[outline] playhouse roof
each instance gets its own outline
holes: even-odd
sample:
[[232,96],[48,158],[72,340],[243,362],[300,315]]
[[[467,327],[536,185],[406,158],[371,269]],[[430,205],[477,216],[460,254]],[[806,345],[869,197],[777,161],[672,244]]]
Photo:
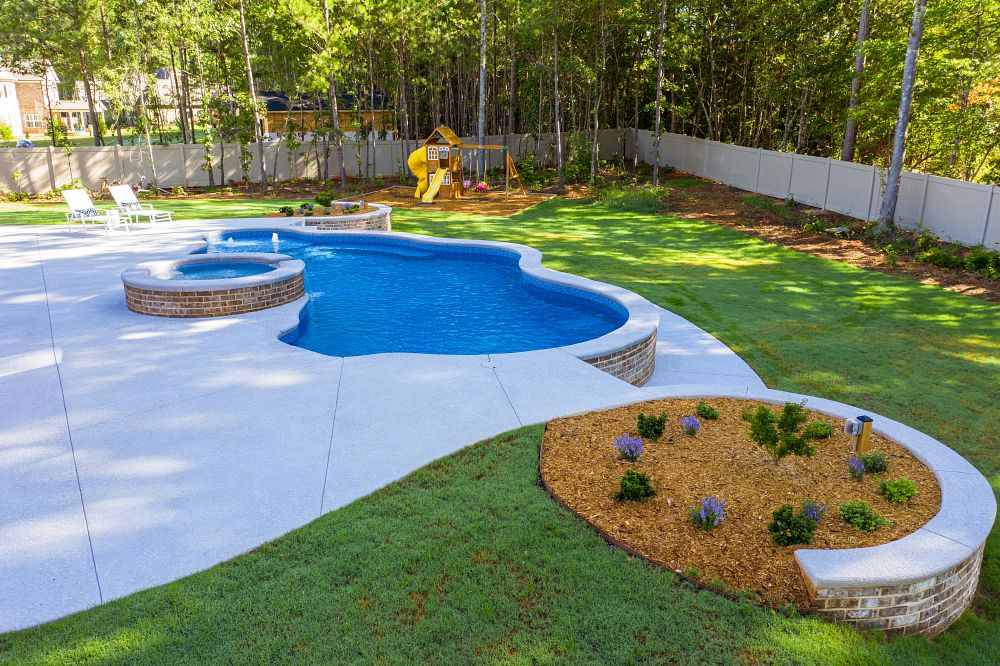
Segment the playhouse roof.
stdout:
[[442,125],[436,128],[428,137],[424,142],[424,145],[428,145],[438,143],[434,138],[437,136],[443,139],[447,143],[452,146],[462,145],[463,141],[458,136],[450,127]]

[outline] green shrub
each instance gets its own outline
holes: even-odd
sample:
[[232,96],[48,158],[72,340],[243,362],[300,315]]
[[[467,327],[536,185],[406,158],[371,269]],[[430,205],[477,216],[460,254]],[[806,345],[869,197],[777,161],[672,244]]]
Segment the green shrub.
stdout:
[[768,530],[774,543],[780,546],[786,546],[796,544],[810,544],[818,526],[818,522],[801,512],[796,513],[791,505],[787,504],[772,513],[773,520],[768,526]]
[[706,420],[716,420],[719,416],[718,410],[712,406],[704,402],[698,402],[696,406],[696,415]]
[[644,186],[628,187],[617,186],[605,188],[599,191],[598,200],[603,206],[611,210],[643,214],[653,214],[663,210],[665,201],[668,195],[668,190],[663,187]]
[[761,405],[754,411],[747,410],[742,413],[742,418],[750,424],[750,436],[760,446],[769,452],[777,462],[788,454],[807,456],[812,456],[816,451],[808,442],[818,438],[815,433],[809,433],[809,427],[802,433],[798,432],[808,418],[803,407],[800,403],[786,403],[779,418],[769,407]]
[[637,431],[640,436],[645,439],[655,440],[662,436],[665,429],[667,418],[665,413],[659,416],[640,413],[637,418]]
[[891,481],[882,480],[880,483],[880,490],[882,495],[891,502],[895,504],[903,504],[909,501],[916,493],[916,486],[913,481],[904,477]]
[[806,428],[803,434],[807,439],[825,439],[830,437],[833,431],[832,427],[829,423],[821,421],[816,421],[809,424]]
[[886,471],[888,466],[888,462],[886,456],[879,452],[871,452],[869,453],[861,454],[859,458],[863,464],[866,473],[882,473]]
[[886,520],[873,510],[868,502],[860,501],[853,501],[840,504],[839,509],[842,518],[849,524],[857,529],[872,532],[877,530],[887,524]]
[[966,257],[964,261],[966,270],[976,273],[987,279],[994,280],[1000,280],[1000,253],[988,250],[981,246],[973,249]]
[[170,192],[172,196],[187,196],[187,193],[184,187],[179,185],[176,185],[171,188]]
[[640,501],[652,496],[655,494],[655,489],[651,486],[647,474],[629,469],[620,480],[620,492],[616,495],[616,499],[632,501]]
[[294,215],[294,209],[290,206],[285,206],[279,207],[278,212],[283,214],[287,216],[290,216]]
[[962,258],[952,251],[944,247],[933,247],[925,251],[921,252],[917,255],[917,260],[945,268],[963,268],[964,262]]
[[333,196],[331,192],[319,192],[314,198],[315,202],[321,206],[326,207],[330,207],[333,200]]

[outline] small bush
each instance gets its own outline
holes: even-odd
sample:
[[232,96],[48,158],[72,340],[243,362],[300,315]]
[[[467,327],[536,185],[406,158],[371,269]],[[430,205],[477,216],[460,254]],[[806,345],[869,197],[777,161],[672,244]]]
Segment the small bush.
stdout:
[[880,492],[886,499],[895,504],[903,504],[909,501],[916,493],[916,486],[914,482],[907,478],[903,477],[892,481],[881,480],[880,485]]
[[803,512],[796,513],[791,505],[785,504],[772,514],[773,520],[768,526],[768,530],[774,543],[780,546],[786,546],[796,544],[810,544],[819,522]]
[[640,501],[652,496],[655,494],[655,490],[651,485],[647,474],[632,470],[628,470],[620,480],[620,492],[616,495],[616,499],[631,501]]
[[716,420],[719,416],[718,410],[714,407],[704,402],[699,402],[696,406],[696,414],[703,419],[708,420]]
[[808,442],[818,438],[815,433],[810,433],[808,426],[803,433],[798,432],[808,418],[803,407],[800,403],[785,403],[780,417],[767,407],[762,405],[755,411],[745,410],[741,417],[750,424],[750,436],[760,446],[768,451],[776,461],[790,454],[806,456],[812,456],[816,451]]
[[866,471],[866,467],[863,461],[856,457],[851,457],[848,463],[849,471],[852,477],[857,481],[862,481]]
[[710,531],[721,524],[725,523],[724,512],[726,504],[726,499],[720,500],[713,496],[709,496],[702,499],[700,508],[692,508],[689,513],[691,521],[697,526],[706,531]]
[[619,453],[620,457],[633,462],[638,460],[644,451],[643,441],[641,437],[634,437],[629,434],[625,434],[620,437],[613,438],[615,448]]
[[976,273],[985,278],[991,280],[1000,280],[1000,253],[988,250],[981,246],[973,249],[964,259],[965,269],[971,272]]
[[286,216],[290,216],[294,215],[294,209],[290,206],[283,206],[278,209],[278,212],[283,214]]
[[955,253],[944,247],[933,247],[925,251],[921,252],[917,256],[917,260],[945,268],[962,268],[964,263],[962,258]]
[[324,207],[330,207],[333,200],[333,196],[331,192],[320,192],[314,197],[315,203],[320,205]]
[[699,421],[694,417],[689,415],[681,418],[680,424],[686,436],[695,436],[699,431],[701,426]]
[[861,454],[859,458],[863,465],[866,473],[878,474],[887,471],[888,464],[887,457],[883,454],[879,452],[871,452],[869,453]]
[[179,185],[176,185],[171,188],[170,192],[172,196],[186,196],[187,193],[184,187]]
[[643,214],[654,214],[664,209],[668,193],[667,188],[647,186],[627,187],[616,186],[601,190],[598,194],[599,203],[610,210]]
[[833,431],[832,427],[829,423],[821,421],[816,421],[808,424],[803,434],[807,439],[826,439],[830,437]]
[[855,501],[840,504],[839,507],[840,514],[844,521],[857,529],[872,532],[877,530],[887,524],[886,520],[874,511],[868,503],[863,501]]
[[825,504],[815,502],[811,500],[808,500],[803,503],[802,509],[802,513],[813,520],[818,524],[825,515],[827,508]]
[[667,415],[663,413],[659,416],[640,413],[637,418],[637,431],[640,436],[646,439],[655,440],[661,437],[666,427]]

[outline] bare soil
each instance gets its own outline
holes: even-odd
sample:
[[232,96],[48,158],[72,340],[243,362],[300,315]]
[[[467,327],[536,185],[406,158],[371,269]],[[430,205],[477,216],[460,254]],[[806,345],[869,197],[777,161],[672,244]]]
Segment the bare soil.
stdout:
[[[730,590],[754,593],[759,599],[776,606],[790,604],[803,608],[808,605],[808,594],[793,553],[799,548],[830,549],[865,547],[888,543],[914,531],[934,516],[940,505],[940,490],[932,473],[903,447],[881,436],[873,436],[873,448],[889,457],[888,471],[881,475],[867,475],[863,481],[853,480],[848,468],[853,438],[843,433],[842,421],[818,413],[810,412],[810,421],[821,420],[834,426],[831,438],[815,442],[816,454],[810,458],[789,456],[777,462],[750,439],[742,411],[759,403],[735,399],[706,400],[721,412],[717,421],[701,420],[701,430],[694,438],[684,434],[679,424],[681,417],[694,414],[697,400],[661,400],[552,421],[546,427],[540,459],[541,475],[547,490],[558,500],[606,536],[642,556],[705,584],[721,579]],[[775,510],[788,503],[798,510],[806,499],[826,504],[828,508],[811,545],[780,547],[772,542],[767,527]],[[645,442],[645,452],[635,464],[619,458],[612,438],[635,430],[638,413],[668,414],[667,430],[659,440]],[[865,500],[890,523],[874,533],[859,531],[841,520],[838,503]],[[690,522],[689,511],[711,494],[727,501],[724,524],[707,533]],[[615,500],[621,477],[630,468],[647,474],[657,494],[643,502]],[[895,505],[881,496],[878,485],[881,478],[892,479],[906,477],[917,483],[917,495],[904,505]]]

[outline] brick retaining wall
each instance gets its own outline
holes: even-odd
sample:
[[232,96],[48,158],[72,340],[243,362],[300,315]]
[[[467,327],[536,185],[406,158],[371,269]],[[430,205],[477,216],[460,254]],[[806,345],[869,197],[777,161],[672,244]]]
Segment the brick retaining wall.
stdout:
[[635,386],[642,386],[652,377],[655,367],[656,332],[655,328],[648,338],[640,342],[609,354],[583,360],[606,372]]
[[305,217],[304,222],[305,226],[312,227],[321,230],[356,230],[391,231],[391,209],[387,209],[382,214],[376,213],[371,213],[360,215]]
[[811,602],[811,608],[823,617],[863,629],[878,630],[890,634],[922,634],[928,637],[933,637],[948,627],[970,604],[977,588],[983,551],[981,546],[973,555],[956,567],[934,576],[906,584],[884,587],[850,587],[813,589],[806,576]]
[[126,304],[130,310],[143,314],[166,317],[188,318],[221,316],[251,312],[288,303],[302,296],[304,292],[304,277],[301,272],[286,279],[261,285],[232,289],[209,291],[171,291],[147,290],[125,284]]

